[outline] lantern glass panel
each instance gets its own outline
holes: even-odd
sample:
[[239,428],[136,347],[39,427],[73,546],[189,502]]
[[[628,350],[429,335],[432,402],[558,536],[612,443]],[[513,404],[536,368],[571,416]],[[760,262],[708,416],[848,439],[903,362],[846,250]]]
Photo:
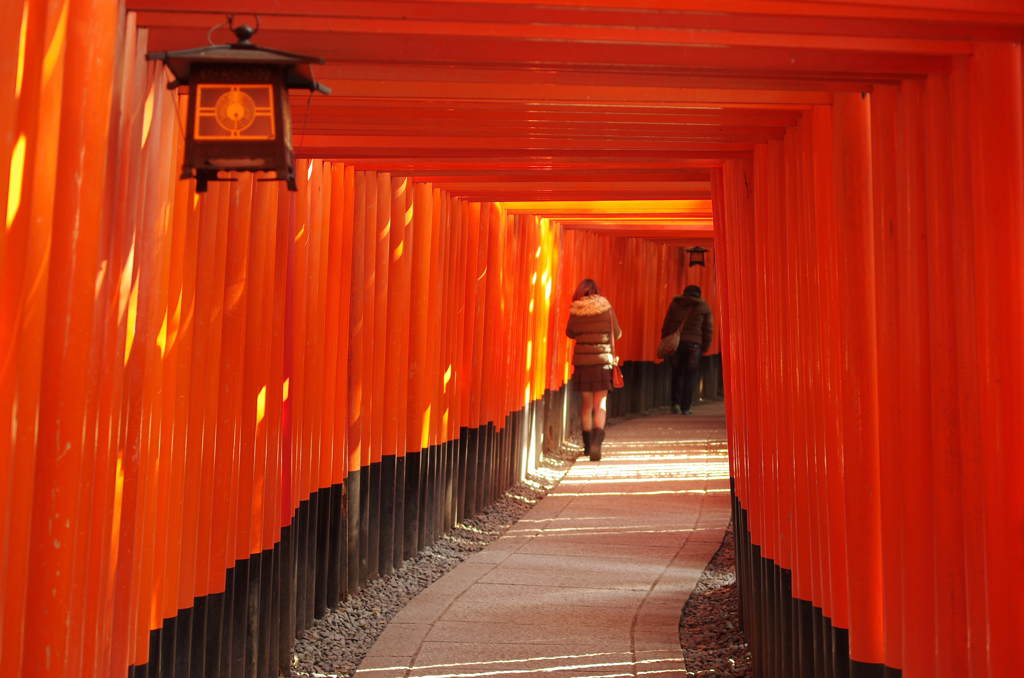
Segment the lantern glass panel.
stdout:
[[197,84],[196,97],[194,137],[197,141],[239,141],[272,140],[276,138],[273,85],[267,84],[218,83],[214,84]]

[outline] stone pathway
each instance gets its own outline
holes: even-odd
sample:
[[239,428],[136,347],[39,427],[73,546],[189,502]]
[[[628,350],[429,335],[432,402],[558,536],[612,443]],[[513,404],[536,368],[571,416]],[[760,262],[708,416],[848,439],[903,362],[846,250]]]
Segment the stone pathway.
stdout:
[[603,461],[594,464],[581,457],[554,490],[503,535],[427,588],[394,617],[355,674],[363,678],[510,678],[532,674],[555,676],[684,676],[678,631],[680,612],[694,586],[721,541],[730,516],[729,478],[722,404],[695,407],[693,416],[665,415],[626,420],[608,429]]

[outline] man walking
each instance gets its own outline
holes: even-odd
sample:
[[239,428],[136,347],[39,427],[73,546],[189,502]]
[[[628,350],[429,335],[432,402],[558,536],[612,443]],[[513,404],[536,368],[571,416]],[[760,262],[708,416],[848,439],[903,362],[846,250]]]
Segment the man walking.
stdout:
[[698,379],[701,356],[711,347],[713,328],[712,312],[709,305],[701,297],[700,286],[690,285],[684,289],[684,293],[673,298],[666,313],[661,332],[662,338],[679,331],[680,337],[678,350],[669,358],[672,369],[672,385],[673,413],[692,414],[691,406]]

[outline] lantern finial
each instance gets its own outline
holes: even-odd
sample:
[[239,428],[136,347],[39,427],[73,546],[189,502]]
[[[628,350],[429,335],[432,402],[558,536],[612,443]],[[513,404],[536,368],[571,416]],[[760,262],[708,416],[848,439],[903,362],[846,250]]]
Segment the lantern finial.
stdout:
[[239,41],[231,47],[238,48],[243,47],[255,47],[251,42],[252,37],[260,30],[260,20],[258,15],[255,15],[256,23],[255,28],[247,24],[242,24],[236,27],[234,24],[234,15],[227,15],[227,25]]
[[246,44],[245,45],[251,44],[251,39],[259,30],[246,24],[242,25],[237,27],[233,31],[238,39],[238,45]]

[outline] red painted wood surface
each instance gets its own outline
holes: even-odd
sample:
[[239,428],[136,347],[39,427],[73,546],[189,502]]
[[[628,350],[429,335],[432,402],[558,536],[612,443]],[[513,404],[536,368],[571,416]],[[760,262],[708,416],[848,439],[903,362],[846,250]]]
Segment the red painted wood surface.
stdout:
[[[1016,645],[1024,620],[1018,575],[1024,558],[1021,449],[1024,211],[1024,9],[1017,0],[771,0],[553,0],[540,6],[512,0],[306,1],[288,9],[267,0],[128,0],[124,16],[106,2],[15,0],[0,7],[0,210],[0,551],[0,674],[118,676],[148,660],[150,633],[201,597],[223,592],[229,567],[278,544],[303,502],[366,468],[452,442],[465,429],[493,426],[568,381],[571,344],[563,336],[569,296],[581,277],[593,277],[616,306],[625,334],[618,349],[626,361],[652,361],[665,305],[687,284],[701,284],[720,322],[713,352],[723,352],[733,480],[760,554],[792,575],[792,593],[849,633],[852,660],[902,669],[905,676],[1015,676],[1024,672]],[[335,94],[292,97],[300,190],[296,195],[247,175],[200,196],[177,178],[183,108],[145,52],[197,46],[226,13],[261,16],[258,44],[324,56],[316,74]],[[710,246],[709,267],[686,267],[682,247]]]

